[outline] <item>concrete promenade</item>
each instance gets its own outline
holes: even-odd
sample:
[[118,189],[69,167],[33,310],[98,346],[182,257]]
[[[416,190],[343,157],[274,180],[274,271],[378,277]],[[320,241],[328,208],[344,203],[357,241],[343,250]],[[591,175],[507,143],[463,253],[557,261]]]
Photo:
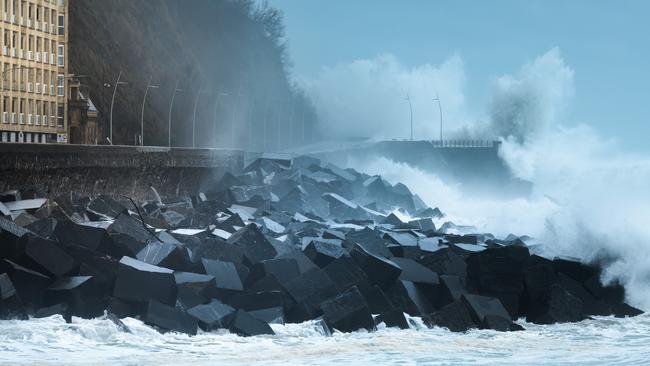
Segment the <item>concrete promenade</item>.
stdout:
[[50,144],[23,144],[1,143],[0,148],[0,191],[18,189],[24,192],[36,192],[51,197],[63,194],[78,193],[82,195],[91,195],[103,193],[128,195],[134,198],[140,199],[150,196],[152,186],[163,196],[190,195],[207,189],[227,171],[237,172],[243,168],[244,154],[243,150],[227,149],[204,149],[126,146]]

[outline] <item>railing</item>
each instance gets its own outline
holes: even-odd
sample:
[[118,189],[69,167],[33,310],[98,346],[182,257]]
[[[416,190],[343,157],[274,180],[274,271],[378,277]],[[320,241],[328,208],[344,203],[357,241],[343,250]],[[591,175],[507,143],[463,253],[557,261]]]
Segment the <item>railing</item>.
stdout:
[[501,142],[497,140],[438,140],[434,140],[430,142],[432,143],[433,147],[444,148],[494,148],[500,146]]

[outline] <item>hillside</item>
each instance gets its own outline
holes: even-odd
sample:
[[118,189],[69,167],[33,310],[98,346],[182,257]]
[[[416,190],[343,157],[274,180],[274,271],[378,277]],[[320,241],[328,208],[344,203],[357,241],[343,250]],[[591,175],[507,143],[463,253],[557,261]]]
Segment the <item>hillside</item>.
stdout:
[[166,145],[169,107],[176,82],[182,91],[177,93],[174,105],[172,146],[191,146],[193,112],[198,93],[202,91],[197,105],[196,146],[232,146],[272,150],[279,146],[296,145],[311,137],[311,130],[316,118],[308,99],[291,84],[287,76],[289,59],[283,38],[282,14],[267,6],[259,6],[251,0],[77,0],[70,2],[70,46],[71,74],[84,75],[82,83],[100,111],[107,136],[112,88],[121,70],[127,84],[119,87],[114,108],[113,129],[115,144],[133,144],[140,129],[142,101],[149,77],[159,89],[150,89],[145,112],[145,145]]

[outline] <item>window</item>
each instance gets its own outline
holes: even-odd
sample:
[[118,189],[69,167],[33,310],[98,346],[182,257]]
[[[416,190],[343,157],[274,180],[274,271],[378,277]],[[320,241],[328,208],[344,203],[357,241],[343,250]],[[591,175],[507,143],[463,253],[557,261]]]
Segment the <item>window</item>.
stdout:
[[64,96],[64,76],[63,74],[59,74],[58,76],[57,87],[57,95],[60,96]]
[[64,15],[59,15],[58,18],[58,34],[60,35],[64,35],[65,33],[65,24]]
[[57,111],[57,125],[59,128],[63,128],[64,126],[64,107],[62,106],[58,106]]
[[58,66],[64,66],[65,57],[64,56],[64,45],[58,45]]

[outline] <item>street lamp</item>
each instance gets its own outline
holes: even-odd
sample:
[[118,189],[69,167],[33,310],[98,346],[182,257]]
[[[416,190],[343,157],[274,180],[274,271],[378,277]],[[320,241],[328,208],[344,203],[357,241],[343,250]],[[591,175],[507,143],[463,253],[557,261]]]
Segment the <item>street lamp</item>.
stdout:
[[413,114],[412,103],[409,95],[407,95],[406,100],[408,101],[410,110],[410,141],[413,141]]
[[141,124],[140,145],[144,147],[144,116],[146,101],[149,90],[150,89],[158,89],[159,87],[160,86],[151,85],[151,83],[153,76],[151,75],[146,87],[143,101],[141,117]]
[[193,129],[192,140],[192,147],[196,149],[196,119],[197,109],[200,97],[203,94],[205,94],[203,90],[203,85],[201,82],[198,92],[196,96],[194,107],[193,118],[192,127],[193,125],[192,131]]
[[438,95],[435,96],[437,97],[432,100],[437,102],[439,108],[440,122],[440,141],[442,145],[443,135],[442,133],[443,129],[443,116],[442,112],[441,103],[440,99]]
[[109,135],[109,142],[112,146],[113,144],[113,111],[114,103],[117,91],[119,85],[126,85],[129,83],[121,81],[122,73],[123,75],[123,73],[121,69],[114,87],[114,89],[112,97],[110,110]]
[[223,96],[227,96],[230,94],[223,92],[218,92],[216,96],[214,112],[212,128],[212,135],[214,139],[215,145],[216,148],[217,142],[216,132],[217,118],[218,109],[220,106],[220,97]]
[[169,112],[168,127],[168,147],[171,148],[171,134],[172,116],[175,97],[177,92],[184,92],[184,90],[178,88],[180,80],[177,80],[172,96],[170,106]]

